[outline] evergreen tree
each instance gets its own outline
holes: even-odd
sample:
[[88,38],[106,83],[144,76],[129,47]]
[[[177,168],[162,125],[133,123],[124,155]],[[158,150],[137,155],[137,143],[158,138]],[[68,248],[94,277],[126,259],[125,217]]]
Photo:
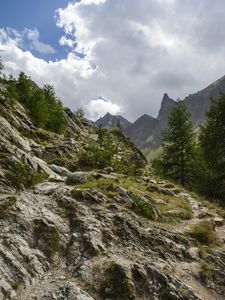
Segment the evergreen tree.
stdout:
[[190,115],[186,108],[185,104],[179,100],[176,105],[172,108],[169,117],[168,125],[168,129],[163,135],[163,140],[162,165],[162,169],[165,176],[174,180],[184,185],[189,184],[192,178],[193,172],[193,165],[194,149],[192,125]]
[[4,67],[1,57],[0,58],[0,76],[1,74],[4,69]]
[[23,103],[29,110],[31,105],[30,101],[30,98],[32,94],[30,83],[30,78],[26,76],[27,75],[23,72],[20,72],[19,75],[17,85],[17,89],[19,98],[18,100],[22,103]]
[[62,104],[58,98],[56,97],[54,87],[50,85],[45,85],[43,89],[44,94],[45,96],[46,104],[48,108],[49,117],[48,121],[46,125],[47,128],[58,133],[62,133],[64,131],[65,125],[65,116]]
[[205,126],[202,126],[199,139],[200,139],[200,144],[204,160],[206,161],[207,171],[206,175],[208,182],[206,193],[208,196],[222,199],[224,202],[225,198],[225,94],[221,93],[219,98],[217,101],[213,99],[212,100],[209,112],[206,113],[207,118]]

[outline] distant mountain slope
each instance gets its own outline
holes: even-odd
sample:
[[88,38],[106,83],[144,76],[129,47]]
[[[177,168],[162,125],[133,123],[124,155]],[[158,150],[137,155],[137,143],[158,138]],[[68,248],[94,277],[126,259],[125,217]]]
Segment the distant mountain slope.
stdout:
[[[161,136],[163,131],[167,128],[168,122],[168,117],[171,109],[175,104],[177,102],[170,98],[167,93],[165,93],[162,100],[160,109],[157,118],[154,118],[146,114],[140,117],[132,124],[121,116],[114,116],[107,113],[104,117],[99,119],[95,124],[101,124],[107,128],[116,126],[119,119],[121,126],[124,133],[134,141],[135,145],[144,151],[145,155],[149,155],[151,151],[158,148],[161,144]],[[194,129],[204,122],[205,118],[205,114],[208,110],[210,105],[210,101],[211,97],[217,97],[221,92],[225,92],[225,76],[221,77],[221,78],[202,90],[196,93],[192,94],[188,96],[183,100],[189,111],[191,115]]]
[[98,119],[95,123],[97,125],[101,125],[106,128],[112,128],[117,126],[119,122],[122,130],[129,126],[132,123],[128,121],[128,120],[123,117],[119,115],[113,115],[109,113],[106,113],[105,116],[102,117]]
[[149,134],[153,131],[155,127],[158,122],[158,120],[146,114],[144,114],[144,115],[137,119],[136,121],[126,128],[125,127],[124,133],[133,140],[136,145],[140,148],[144,148],[145,145],[144,144],[146,140],[149,136]]
[[196,93],[190,95],[183,100],[191,114],[193,123],[194,127],[195,126],[204,122],[205,118],[205,113],[209,108],[210,102],[210,98],[213,97],[217,97],[221,92],[225,92],[225,76],[224,76],[219,79],[207,87],[200,91]]

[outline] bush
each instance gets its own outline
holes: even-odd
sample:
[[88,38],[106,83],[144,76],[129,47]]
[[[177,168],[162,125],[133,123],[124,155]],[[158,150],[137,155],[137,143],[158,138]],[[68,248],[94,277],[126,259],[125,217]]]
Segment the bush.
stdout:
[[6,176],[7,178],[16,189],[19,189],[28,188],[43,181],[48,178],[48,174],[47,174],[43,172],[33,172],[33,171],[28,164],[20,162],[16,162],[15,164],[14,162],[11,168],[11,171],[8,172]]
[[62,249],[61,240],[60,236],[58,232],[54,227],[50,227],[45,224],[41,222],[35,225],[34,232],[35,238],[37,239],[37,243],[40,249],[44,252],[46,256],[50,259],[57,253],[61,253]]
[[16,197],[12,196],[9,197],[3,200],[0,204],[0,218],[4,216],[11,208],[14,204],[15,206],[16,201],[17,201]]
[[216,234],[211,223],[207,221],[203,221],[193,227],[191,232],[190,233],[191,237],[192,237],[197,240],[200,244],[208,245],[215,244],[215,243],[217,240]]
[[134,194],[132,198],[136,205],[134,208],[134,211],[139,214],[149,219],[154,220],[156,219],[157,214],[156,209],[153,204],[146,200],[148,199],[143,199],[140,197],[135,195]]

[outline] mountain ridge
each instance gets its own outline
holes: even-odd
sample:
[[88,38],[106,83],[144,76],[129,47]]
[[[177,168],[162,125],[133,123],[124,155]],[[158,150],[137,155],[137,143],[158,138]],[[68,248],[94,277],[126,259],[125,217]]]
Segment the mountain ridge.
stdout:
[[[136,146],[143,150],[147,157],[151,151],[158,148],[161,144],[161,135],[163,131],[167,128],[168,122],[168,118],[171,108],[175,105],[176,101],[169,97],[166,92],[163,96],[158,114],[159,115],[155,118],[148,115],[148,122],[146,121],[145,114],[141,116],[135,121],[122,129],[125,134],[132,139]],[[221,92],[225,92],[225,76],[223,76],[217,80],[201,90],[195,93],[189,95],[182,100],[186,104],[187,108],[191,115],[193,126],[193,128],[197,127],[202,124],[205,120],[205,114],[208,110],[210,105],[211,97],[216,98]]]

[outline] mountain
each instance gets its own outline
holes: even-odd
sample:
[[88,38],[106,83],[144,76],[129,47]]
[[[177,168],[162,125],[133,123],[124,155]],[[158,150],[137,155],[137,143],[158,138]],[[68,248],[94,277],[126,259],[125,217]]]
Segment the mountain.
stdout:
[[123,117],[119,115],[113,115],[109,113],[106,113],[105,116],[102,117],[98,119],[95,123],[97,125],[101,125],[105,128],[112,128],[118,126],[118,124],[120,125],[122,130],[129,126],[132,123],[128,121],[128,120]]
[[157,119],[154,118],[146,114],[145,114],[139,118],[133,123],[131,124],[122,131],[127,135],[127,136],[131,138],[131,139],[139,148],[143,149],[145,145],[144,144],[146,140],[149,136],[149,133],[153,131],[157,123]]
[[[117,129],[101,131],[101,146],[96,138],[98,131],[92,122],[74,113],[69,108],[63,108],[65,123],[64,131],[59,133],[46,128],[38,128],[35,123],[36,119],[25,105],[29,100],[16,93],[14,82],[3,79],[0,85],[0,300],[63,299],[67,300],[142,299],[188,299],[193,300],[216,299],[220,300],[224,299],[225,288],[223,284],[225,259],[223,244],[225,238],[223,220],[218,214],[222,209],[214,210],[194,196],[167,181],[153,177],[146,165],[146,160],[133,143]],[[218,239],[215,244],[210,245],[210,256],[208,248],[201,245],[205,229],[203,220],[209,223],[217,230],[209,233],[213,236],[218,232]],[[148,116],[144,116],[138,121],[149,126],[154,125],[155,120]],[[102,163],[106,161],[108,165],[103,168],[101,164],[94,164],[97,160]],[[108,161],[111,149],[117,151]],[[170,102],[166,97],[163,106]],[[132,168],[137,160],[136,169]],[[164,106],[161,113],[165,113]]]
[[[161,144],[161,135],[163,131],[167,128],[168,122],[168,116],[172,107],[173,107],[176,102],[172,99],[165,93],[162,100],[160,109],[157,118],[152,118],[151,116],[145,115],[139,118],[132,124],[125,128],[124,133],[130,137],[134,141],[135,145],[142,149],[144,153],[148,156],[151,152],[151,150],[157,149]],[[205,121],[205,114],[208,110],[210,105],[210,101],[211,97],[216,98],[221,92],[225,92],[225,76],[224,76],[218,80],[202,90],[196,93],[192,94],[188,96],[183,100],[189,111],[190,112],[194,128],[198,127],[201,124]]]

